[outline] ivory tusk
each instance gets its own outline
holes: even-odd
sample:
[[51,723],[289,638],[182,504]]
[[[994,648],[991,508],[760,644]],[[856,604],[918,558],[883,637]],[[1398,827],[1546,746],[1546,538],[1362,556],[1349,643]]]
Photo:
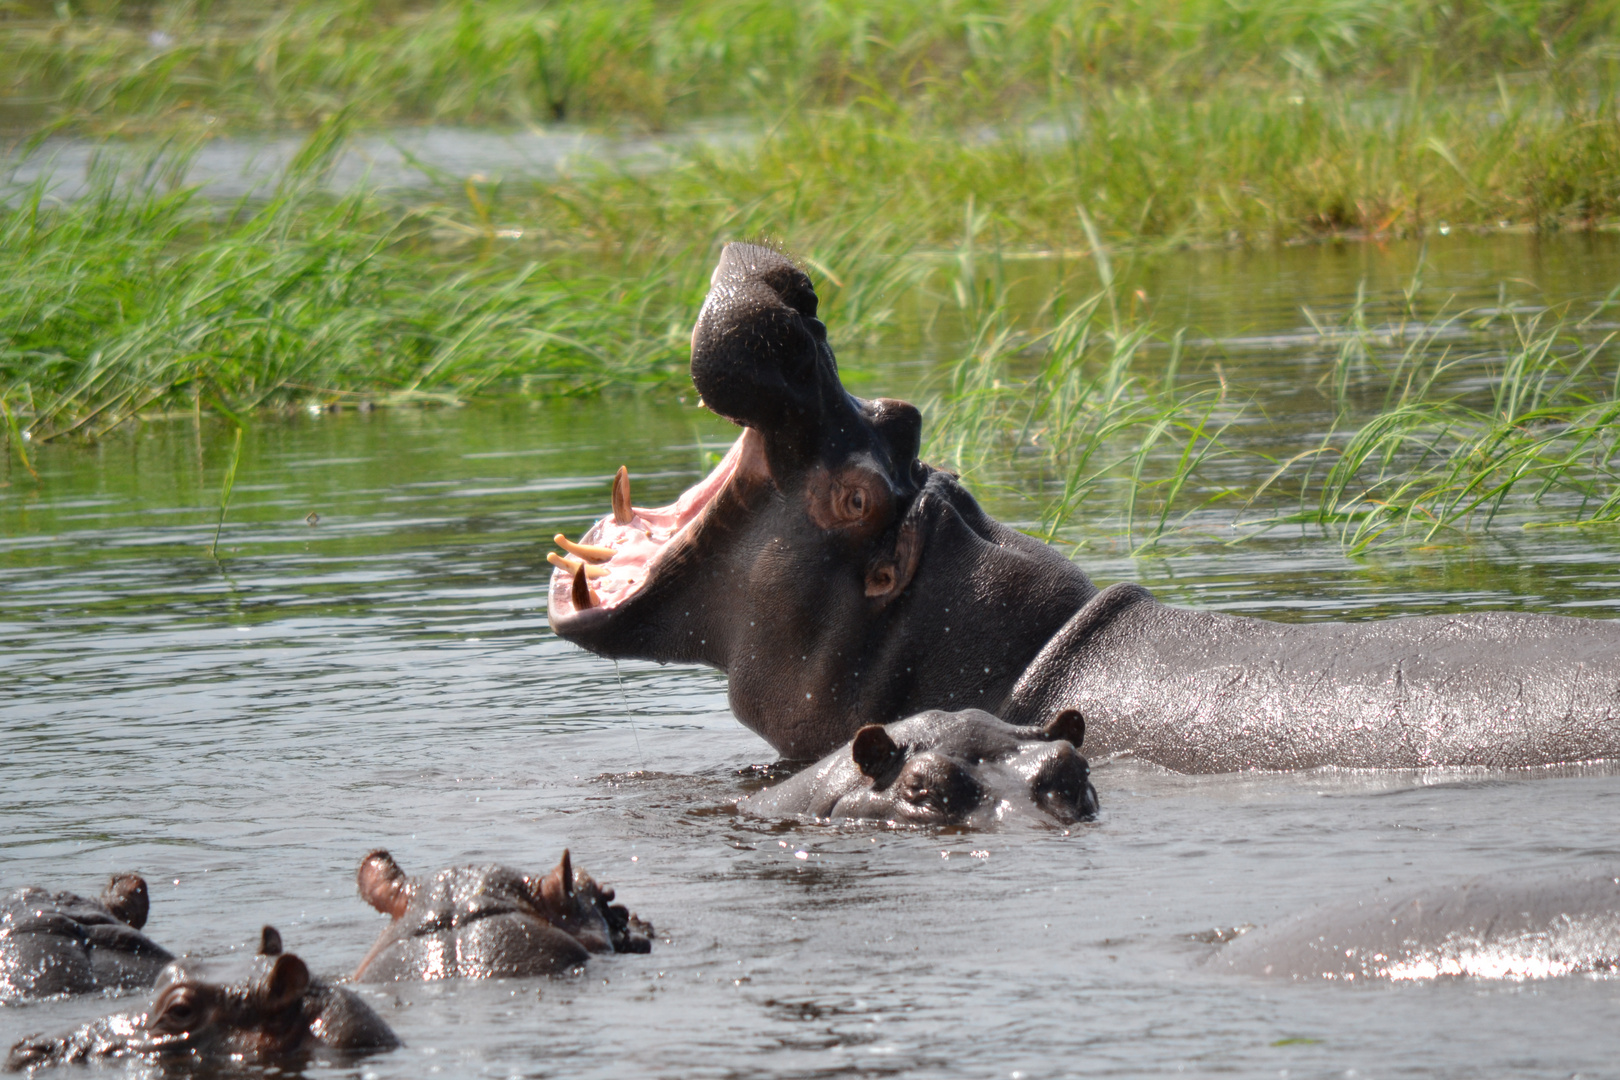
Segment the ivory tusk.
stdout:
[[558,533],[554,538],[554,542],[565,551],[582,559],[594,562],[601,562],[611,560],[615,553],[612,548],[576,543],[569,540],[565,535]]
[[622,465],[617,472],[613,481],[611,499],[614,517],[617,524],[626,525],[630,523],[633,515],[630,494],[630,485],[627,467]]
[[584,572],[584,566],[582,565],[574,572],[571,594],[572,601],[576,610],[585,610],[593,607],[593,598],[590,591],[587,578]]
[[563,569],[573,576],[582,566],[588,579],[593,580],[608,576],[612,573],[608,568],[584,563],[580,560],[559,555],[555,552],[547,553],[547,561],[555,567]]

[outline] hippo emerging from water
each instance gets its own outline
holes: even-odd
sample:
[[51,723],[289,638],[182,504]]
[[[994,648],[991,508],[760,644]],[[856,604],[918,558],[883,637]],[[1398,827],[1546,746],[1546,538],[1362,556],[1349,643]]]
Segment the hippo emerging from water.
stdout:
[[558,634],[604,656],[705,663],[727,672],[733,713],[788,758],[829,753],[863,727],[931,709],[981,708],[1027,726],[1072,707],[1084,713],[1094,754],[1129,753],[1183,772],[1343,767],[1519,766],[1620,757],[1620,622],[1498,612],[1336,624],[1287,624],[1167,607],[1134,583],[1100,588],[1059,552],[988,517],[953,475],[918,461],[921,414],[903,401],[855,399],[842,388],[809,278],[774,250],[733,243],[723,253],[693,335],[692,376],[706,406],[745,428],[718,468],[666,508],[635,508],[623,469],[613,487],[613,511],[554,559],[548,618]]
[[1242,974],[1306,980],[1413,980],[1466,977],[1523,980],[1581,974],[1611,976],[1620,974],[1620,864],[1600,870],[1570,870],[1509,876],[1493,875],[1409,894],[1387,893],[1307,913],[1277,925],[1250,932],[1219,949],[1206,962],[1210,967]]
[[175,960],[161,971],[150,1007],[143,1013],[109,1015],[60,1038],[27,1037],[13,1046],[5,1066],[9,1071],[119,1057],[138,1057],[160,1062],[182,1059],[262,1065],[294,1064],[305,1058],[355,1054],[394,1048],[399,1042],[385,1022],[355,994],[313,978],[298,956],[283,951],[280,936],[272,926],[263,928],[259,952],[242,972],[240,961]]
[[98,900],[66,892],[51,893],[36,887],[24,887],[0,898],[0,1002],[76,993],[149,987],[172,955],[138,931],[146,924],[149,911],[149,892],[145,880],[135,873],[115,874]]
[[360,982],[533,976],[557,974],[584,964],[592,953],[649,952],[652,928],[615,903],[613,889],[601,887],[583,871],[574,872],[568,850],[548,875],[528,875],[501,865],[448,868],[429,878],[408,878],[387,851],[377,849],[363,858],[357,877],[362,898],[393,919],[353,975]]
[[1043,728],[1017,728],[977,709],[953,713],[933,711],[884,726],[869,725],[860,729],[850,743],[786,781],[744,799],[739,808],[750,815],[772,818],[795,815],[827,820],[851,819],[880,820],[897,824],[986,826],[1021,817],[1071,823],[1092,818],[1097,812],[1097,795],[1089,779],[1089,765],[1078,753],[1085,731],[1078,711],[1064,711]]

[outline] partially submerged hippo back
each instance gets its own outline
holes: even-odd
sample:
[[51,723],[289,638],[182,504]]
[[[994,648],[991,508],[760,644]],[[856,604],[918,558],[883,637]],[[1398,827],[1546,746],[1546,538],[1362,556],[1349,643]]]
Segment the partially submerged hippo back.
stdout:
[[965,824],[983,827],[1015,817],[1047,818],[1066,824],[1095,816],[1098,805],[1087,762],[1077,753],[1085,733],[1080,713],[1069,709],[1041,728],[1014,727],[979,709],[957,712],[933,711],[890,724],[864,726],[850,743],[786,781],[742,800],[741,811],[767,819],[795,815],[827,820],[862,819],[921,825]]
[[150,986],[172,955],[139,932],[150,912],[147,883],[136,873],[114,875],[97,900],[66,892],[51,893],[36,887],[23,887],[0,899],[0,1001]]
[[1249,933],[1222,947],[1206,961],[1209,966],[1242,974],[1309,980],[1407,980],[1455,977],[1534,979],[1576,974],[1620,975],[1620,865],[1603,870],[1511,876],[1492,875],[1414,893],[1384,893],[1351,903],[1324,908]]
[[150,1005],[144,1013],[107,1016],[67,1035],[53,1038],[30,1037],[15,1043],[5,1064],[8,1071],[118,1057],[143,1057],[158,1061],[186,1058],[264,1064],[287,1063],[309,1055],[362,1053],[393,1048],[399,1042],[385,1022],[353,993],[313,978],[298,956],[282,951],[280,935],[271,927],[263,928],[260,949],[243,973],[239,960],[211,961],[183,958],[164,967]]
[[362,898],[393,919],[354,973],[356,981],[375,982],[453,978],[519,977],[556,974],[584,964],[592,952],[649,952],[652,929],[619,905],[611,904],[615,894],[572,866],[566,849],[558,866],[546,875],[527,875],[499,864],[449,868],[429,878],[408,878],[386,850],[375,850],[363,858],[357,877]]

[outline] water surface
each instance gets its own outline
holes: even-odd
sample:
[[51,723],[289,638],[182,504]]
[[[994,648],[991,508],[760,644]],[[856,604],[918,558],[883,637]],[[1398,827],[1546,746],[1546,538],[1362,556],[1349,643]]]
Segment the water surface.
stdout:
[[[516,399],[465,408],[268,417],[251,429],[217,554],[210,559],[228,432],[183,420],[142,423],[92,446],[38,447],[38,486],[11,460],[0,493],[0,882],[94,891],[111,870],[140,869],[154,886],[150,934],[174,949],[216,954],[244,947],[267,921],[320,973],[350,971],[381,927],[352,886],[360,855],[386,845],[409,872],[486,859],[544,870],[564,848],[659,930],[652,956],[596,958],[581,978],[365,988],[408,1045],[347,1072],[368,1076],[1036,1076],[1229,1072],[1273,1076],[1615,1075],[1620,1054],[1620,981],[1580,978],[1528,983],[1449,981],[1390,986],[1296,985],[1224,977],[1198,966],[1214,930],[1264,923],[1389,884],[1418,886],[1481,873],[1612,863],[1620,856],[1620,776],[1610,769],[1181,777],[1122,760],[1096,767],[1102,819],[1076,828],[984,834],[759,824],[731,811],[771,751],[728,715],[723,676],[707,670],[603,661],[553,637],[545,626],[546,541],[605,512],[611,470],[629,464],[640,503],[665,502],[712,464],[735,430],[688,404],[634,398],[538,403]],[[1193,535],[1166,554],[1132,559],[1113,522],[1079,523],[1067,538],[1097,581],[1141,580],[1175,603],[1288,619],[1357,617],[1487,606],[1613,617],[1620,602],[1620,538],[1613,532],[1499,530],[1476,542],[1388,548],[1351,560],[1330,536],[1270,535],[1235,545]],[[1409,281],[1415,248],[1323,248],[1254,253],[1196,253],[1135,269],[1152,299],[1222,342],[1223,363],[1284,431],[1326,415],[1317,345],[1275,342],[1308,326],[1298,306],[1342,314],[1362,280],[1380,304]],[[1576,238],[1545,246],[1514,235],[1428,253],[1431,286],[1479,303],[1595,303],[1620,277],[1615,245]],[[936,333],[844,353],[859,391],[916,394],[951,356],[951,340]],[[97,998],[0,1009],[0,1043],[95,1016],[110,1004]],[[1040,493],[998,488],[985,494],[997,514],[1027,521]]]

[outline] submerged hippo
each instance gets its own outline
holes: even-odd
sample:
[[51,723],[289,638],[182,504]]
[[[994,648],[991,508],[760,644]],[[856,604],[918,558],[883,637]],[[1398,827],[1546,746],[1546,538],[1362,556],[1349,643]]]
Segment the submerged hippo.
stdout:
[[1223,946],[1206,961],[1209,966],[1235,973],[1306,980],[1406,980],[1461,977],[1525,980],[1577,974],[1620,975],[1620,864],[1600,870],[1564,871],[1507,877],[1493,875],[1409,894],[1388,893],[1307,913],[1280,924],[1250,932]]
[[357,876],[361,896],[375,908],[393,919],[357,968],[353,979],[365,982],[554,975],[585,964],[591,953],[649,953],[652,929],[620,905],[610,904],[616,895],[573,867],[566,849],[557,867],[543,876],[528,875],[501,865],[448,868],[429,878],[408,878],[387,851],[375,850],[363,858]]
[[5,1066],[8,1071],[118,1057],[143,1057],[159,1062],[182,1058],[262,1064],[296,1064],[300,1059],[386,1050],[399,1042],[385,1022],[353,992],[315,980],[298,956],[283,951],[280,936],[272,926],[263,928],[259,952],[242,972],[240,960],[206,961],[183,957],[162,969],[150,1006],[143,1013],[110,1015],[57,1038],[28,1037],[13,1045]]
[[982,708],[1022,726],[1074,707],[1087,717],[1093,754],[1129,753],[1174,769],[1195,772],[1313,767],[1521,766],[1620,757],[1620,621],[1495,612],[1348,623],[1286,624],[1164,606],[1134,583],[1100,588],[1058,551],[989,518],[952,474],[918,461],[921,414],[904,401],[854,399],[841,385],[810,280],[785,257],[765,248],[733,243],[724,250],[693,334],[692,376],[706,406],[745,429],[716,469],[667,508],[633,507],[626,472],[614,483],[611,513],[555,556],[548,617],[556,633],[604,656],[705,663],[726,671],[734,714],[789,758],[817,757],[848,741],[858,729],[932,709]]
[[173,956],[140,932],[149,914],[149,892],[145,880],[135,873],[115,874],[99,898],[89,899],[70,892],[51,893],[36,887],[24,887],[0,898],[0,1002],[67,994],[148,987]]
[[917,825],[963,824],[982,827],[1017,817],[1054,819],[1064,825],[1094,817],[1098,806],[1087,763],[1078,753],[1085,727],[1078,711],[1064,711],[1042,728],[1016,728],[979,709],[955,713],[932,711],[884,726],[869,725],[858,730],[851,742],[789,779],[742,800],[740,810],[751,815],[772,818],[795,815],[827,820],[862,819]]

